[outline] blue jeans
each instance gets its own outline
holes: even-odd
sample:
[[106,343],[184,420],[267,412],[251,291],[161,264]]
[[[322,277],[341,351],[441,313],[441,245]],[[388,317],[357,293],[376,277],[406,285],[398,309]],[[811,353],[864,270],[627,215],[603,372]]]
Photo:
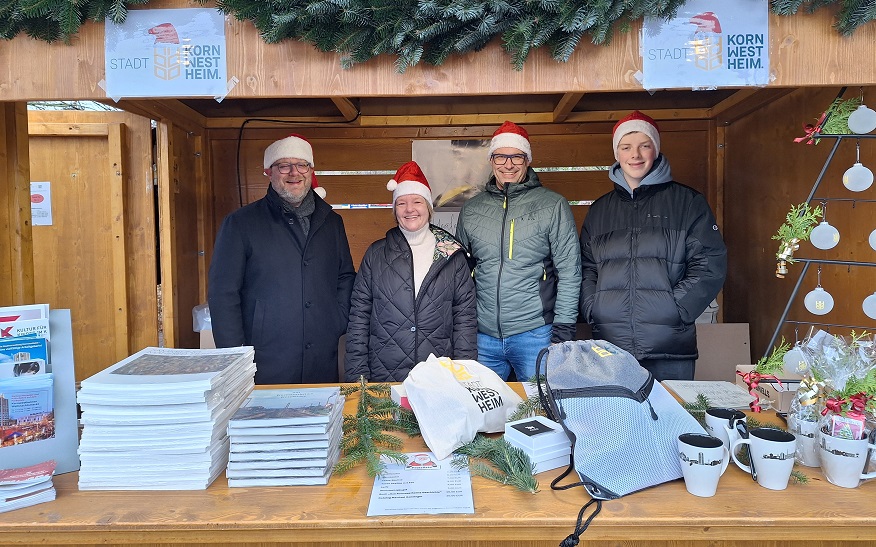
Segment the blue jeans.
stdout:
[[529,331],[510,336],[503,339],[493,337],[479,332],[477,336],[478,346],[478,362],[490,368],[502,379],[507,380],[512,367],[518,381],[528,381],[535,376],[537,356],[542,349],[550,345],[551,331],[550,324]]

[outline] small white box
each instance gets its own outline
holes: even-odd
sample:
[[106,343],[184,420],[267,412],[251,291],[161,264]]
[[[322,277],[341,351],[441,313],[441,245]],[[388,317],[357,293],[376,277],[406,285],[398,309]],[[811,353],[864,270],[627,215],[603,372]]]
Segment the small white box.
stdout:
[[505,437],[509,442],[531,454],[550,452],[565,447],[572,445],[561,425],[542,416],[536,416],[507,423],[505,429]]
[[395,403],[408,410],[412,410],[407,395],[406,390],[403,384],[395,384],[390,387],[391,391],[391,398]]
[[549,470],[568,467],[570,463],[570,454],[551,459],[538,462],[534,462],[534,474],[542,473]]
[[565,445],[556,445],[544,448],[545,449],[532,450],[520,445],[517,440],[505,438],[511,445],[524,451],[530,458],[533,463],[544,461],[571,454],[572,449],[570,443],[566,443]]

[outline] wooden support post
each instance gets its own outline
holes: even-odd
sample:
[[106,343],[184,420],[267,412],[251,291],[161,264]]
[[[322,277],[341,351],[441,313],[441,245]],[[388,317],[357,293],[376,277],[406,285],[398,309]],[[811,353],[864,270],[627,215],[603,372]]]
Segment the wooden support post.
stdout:
[[0,284],[0,302],[6,305],[33,303],[35,296],[32,228],[31,224],[29,144],[26,102],[0,103],[0,183],[3,189],[0,193],[0,207],[3,211],[2,230],[0,237],[0,276],[9,282]]

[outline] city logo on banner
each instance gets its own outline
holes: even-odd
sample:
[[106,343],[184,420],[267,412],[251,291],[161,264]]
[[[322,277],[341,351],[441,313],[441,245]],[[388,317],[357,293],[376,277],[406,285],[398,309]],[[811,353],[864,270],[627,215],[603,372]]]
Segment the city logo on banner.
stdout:
[[108,20],[106,32],[106,94],[112,98],[133,97],[163,97],[224,96],[226,92],[226,48],[224,32],[224,17],[217,9],[188,9],[131,10],[123,24],[117,26]]
[[718,4],[705,0],[691,0],[679,9],[677,17],[667,20],[646,17],[643,28],[642,41],[643,73],[642,84],[647,89],[680,88],[704,89],[725,86],[761,86],[769,83],[768,6],[766,0],[730,0]]

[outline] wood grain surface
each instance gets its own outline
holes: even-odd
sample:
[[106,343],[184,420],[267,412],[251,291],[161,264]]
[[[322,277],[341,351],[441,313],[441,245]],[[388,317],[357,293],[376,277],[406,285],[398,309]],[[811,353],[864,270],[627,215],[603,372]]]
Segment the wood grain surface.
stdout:
[[[582,489],[552,491],[549,485],[560,469],[538,474],[541,490],[533,495],[474,476],[474,515],[425,515],[365,517],[373,482],[361,466],[346,474],[333,476],[328,486],[266,488],[228,488],[223,476],[203,491],[145,492],[77,491],[77,472],[56,477],[57,500],[0,515],[0,545],[110,545],[227,544],[250,545],[291,544],[301,547],[313,545],[393,546],[555,546],[573,531],[579,509],[589,499]],[[581,539],[594,545],[723,546],[755,546],[780,547],[804,544],[818,546],[873,544],[876,530],[876,485],[867,483],[854,490],[829,485],[817,469],[801,468],[810,479],[808,485],[791,484],[785,491],[771,491],[760,487],[732,463],[722,478],[714,498],[698,498],[687,493],[681,479],[603,503],[603,509]],[[406,450],[413,451],[425,449],[421,438],[407,440]],[[348,400],[346,411],[353,412],[352,401]]]

